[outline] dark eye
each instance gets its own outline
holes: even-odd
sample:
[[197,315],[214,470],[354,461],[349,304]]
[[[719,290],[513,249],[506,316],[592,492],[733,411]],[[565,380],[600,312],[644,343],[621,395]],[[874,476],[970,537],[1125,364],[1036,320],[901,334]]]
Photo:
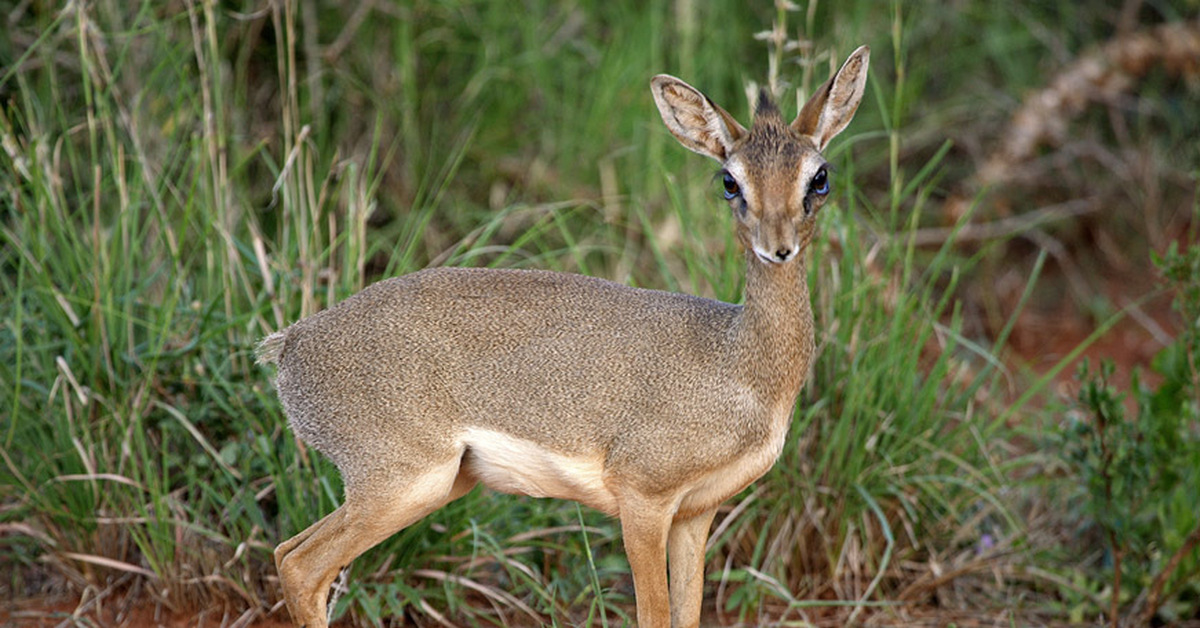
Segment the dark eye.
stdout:
[[827,195],[830,191],[830,187],[826,170],[823,166],[814,176],[810,183],[809,192],[821,196]]
[[723,173],[723,181],[724,195],[727,200],[732,200],[740,194],[740,189],[737,183],[731,175],[727,173]]

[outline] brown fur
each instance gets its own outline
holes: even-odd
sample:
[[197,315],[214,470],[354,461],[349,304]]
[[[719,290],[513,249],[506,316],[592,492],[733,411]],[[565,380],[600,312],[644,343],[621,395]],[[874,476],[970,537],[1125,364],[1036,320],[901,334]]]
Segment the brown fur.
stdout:
[[575,499],[620,518],[635,583],[640,626],[695,626],[699,623],[705,540],[717,506],[768,470],[781,450],[797,396],[813,357],[813,328],[804,255],[823,196],[812,193],[810,181],[824,165],[818,150],[848,123],[862,95],[868,51],[862,47],[818,95],[824,103],[805,119],[786,126],[774,105],[764,101],[749,132],[699,92],[674,77],[656,76],[651,87],[665,124],[686,147],[721,161],[739,184],[742,194],[731,203],[748,262],[743,306],[678,294],[633,288],[591,277],[538,271],[433,269],[377,283],[334,307],[300,321],[262,341],[259,359],[278,363],[277,390],[294,433],[336,463],[345,478],[345,504],[277,549],[276,561],[289,611],[298,625],[325,626],[325,594],[338,571],[364,551],[482,482],[501,491]]

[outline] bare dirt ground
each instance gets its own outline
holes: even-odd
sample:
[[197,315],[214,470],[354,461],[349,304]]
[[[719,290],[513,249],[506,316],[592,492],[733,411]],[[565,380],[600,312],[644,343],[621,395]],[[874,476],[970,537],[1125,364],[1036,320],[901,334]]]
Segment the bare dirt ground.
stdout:
[[208,609],[197,612],[175,613],[138,595],[138,600],[123,598],[109,600],[107,604],[89,605],[80,599],[34,599],[19,601],[10,608],[0,609],[0,626],[43,627],[49,628],[76,626],[182,628],[250,627],[259,628],[286,628],[291,626],[286,610],[281,608],[265,616],[261,613],[233,614],[220,609]]

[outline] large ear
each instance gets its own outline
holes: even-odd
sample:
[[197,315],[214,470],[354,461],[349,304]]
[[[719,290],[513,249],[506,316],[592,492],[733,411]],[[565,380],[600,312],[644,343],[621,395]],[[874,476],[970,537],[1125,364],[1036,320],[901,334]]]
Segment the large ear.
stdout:
[[727,112],[715,104],[699,91],[677,78],[667,75],[656,75],[651,82],[652,93],[664,123],[681,144],[690,150],[723,162],[727,159],[737,141],[746,134],[746,130]]
[[853,52],[842,66],[826,83],[821,86],[805,105],[791,125],[792,129],[799,134],[811,137],[819,150],[823,150],[830,140],[842,131],[852,119],[864,95],[870,52],[869,47],[864,45]]

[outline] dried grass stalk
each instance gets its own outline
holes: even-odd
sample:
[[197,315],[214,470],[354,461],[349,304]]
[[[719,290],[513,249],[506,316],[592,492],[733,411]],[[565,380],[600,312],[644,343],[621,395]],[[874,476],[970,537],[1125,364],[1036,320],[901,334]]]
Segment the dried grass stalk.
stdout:
[[1064,68],[1046,87],[1030,95],[1012,117],[1001,143],[980,168],[972,182],[968,199],[977,190],[990,188],[1010,181],[1019,167],[1034,157],[1041,147],[1062,145],[1066,137],[1069,123],[1091,103],[1111,103],[1136,88],[1138,80],[1159,66],[1172,78],[1200,79],[1200,20],[1166,24],[1117,36],[1103,45],[1086,52]]

